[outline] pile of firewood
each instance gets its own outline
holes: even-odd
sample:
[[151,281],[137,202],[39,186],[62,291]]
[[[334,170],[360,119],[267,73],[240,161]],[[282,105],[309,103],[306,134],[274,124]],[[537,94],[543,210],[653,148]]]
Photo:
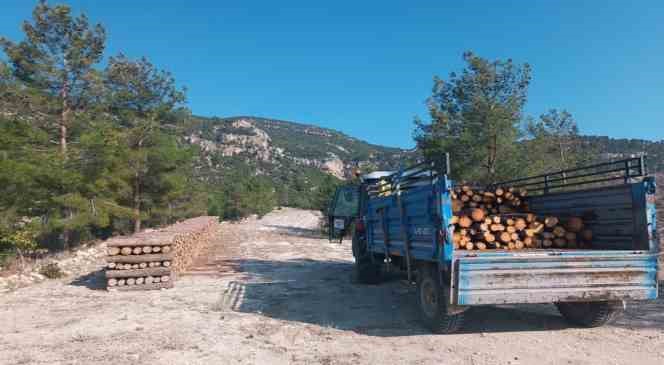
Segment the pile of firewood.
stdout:
[[586,228],[583,219],[579,217],[568,217],[563,220],[558,217],[550,216],[539,216],[529,211],[526,199],[527,191],[523,189],[497,187],[492,189],[473,189],[469,185],[455,187],[452,196],[453,217],[450,223],[454,226],[453,243],[455,248],[470,250],[502,249],[561,248],[589,248],[592,238],[592,231]]
[[527,190],[523,189],[505,188],[499,187],[487,190],[479,189],[475,190],[467,185],[455,187],[452,193],[453,212],[465,211],[476,208],[484,211],[488,214],[510,213],[527,211],[528,207],[525,198],[527,195]]
[[109,290],[142,290],[168,288],[173,287],[176,273],[187,269],[201,250],[212,240],[218,229],[218,221],[216,217],[198,217],[181,222],[160,230],[149,230],[130,236],[113,238],[107,241],[107,265],[106,270],[107,286]]

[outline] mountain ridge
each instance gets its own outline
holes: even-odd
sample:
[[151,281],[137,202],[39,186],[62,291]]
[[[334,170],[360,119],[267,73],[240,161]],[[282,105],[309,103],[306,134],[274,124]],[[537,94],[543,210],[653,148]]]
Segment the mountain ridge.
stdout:
[[220,154],[224,157],[241,157],[261,163],[282,164],[287,161],[299,165],[317,168],[327,172],[340,179],[349,178],[348,170],[354,167],[367,168],[395,168],[401,160],[410,155],[408,151],[403,149],[372,144],[334,129],[301,123],[261,117],[245,116],[217,117],[202,117],[194,116],[185,134],[185,138],[191,143],[198,145],[205,154]]
[[[200,133],[199,138],[208,140],[202,144],[208,144],[213,141],[226,145],[225,155],[251,158],[252,154],[265,162],[271,158],[290,158],[293,162],[316,168],[329,173],[340,179],[348,178],[348,170],[357,167],[364,169],[396,169],[401,163],[413,160],[415,152],[401,148],[374,144],[334,129],[311,124],[264,117],[245,115],[223,117],[206,117],[194,116]],[[583,146],[596,155],[598,160],[616,159],[646,154],[653,171],[664,171],[664,141],[653,141],[645,139],[619,138],[604,136],[582,135],[580,137]],[[269,159],[265,153],[271,151]]]

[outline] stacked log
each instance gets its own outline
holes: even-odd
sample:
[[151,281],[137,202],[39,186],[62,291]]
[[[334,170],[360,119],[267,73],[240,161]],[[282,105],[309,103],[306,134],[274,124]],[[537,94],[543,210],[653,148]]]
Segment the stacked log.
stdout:
[[553,216],[539,216],[529,210],[526,198],[528,192],[524,189],[517,189],[509,187],[497,187],[490,189],[475,189],[466,185],[454,187],[452,194],[452,202],[453,216],[450,223],[454,228],[452,240],[455,248],[469,250],[506,249],[506,250],[564,248],[572,249],[590,247],[593,232],[586,228],[582,218],[573,216],[563,219]]
[[480,209],[484,211],[488,214],[497,214],[527,211],[528,207],[525,198],[527,195],[527,190],[523,189],[508,188],[498,187],[490,189],[474,189],[468,185],[454,187],[452,194],[453,212],[464,211],[475,209]]
[[107,266],[105,272],[107,280],[107,289],[112,290],[143,290],[169,288],[173,287],[177,273],[185,271],[192,263],[195,258],[212,240],[218,230],[218,219],[214,217],[200,217],[191,219],[157,230],[149,230],[129,236],[113,238],[107,241]]
[[174,235],[172,240],[174,256],[173,264],[175,272],[182,272],[189,268],[195,258],[202,249],[206,248],[218,231],[218,221],[216,217],[198,217],[181,222],[166,228],[166,231]]

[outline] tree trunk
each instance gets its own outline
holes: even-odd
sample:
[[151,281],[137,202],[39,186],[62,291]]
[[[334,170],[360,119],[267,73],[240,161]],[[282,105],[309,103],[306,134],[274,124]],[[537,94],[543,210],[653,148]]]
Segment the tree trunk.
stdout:
[[[66,158],[67,150],[67,138],[68,126],[70,125],[71,113],[72,113],[71,106],[69,102],[69,85],[68,80],[65,75],[63,82],[61,93],[62,101],[62,109],[61,118],[59,123],[60,141],[60,151],[63,157]],[[67,62],[65,59],[65,67]]]
[[[70,122],[71,110],[68,99],[68,85],[66,79],[62,89],[63,107],[59,124],[59,131],[60,135],[59,138],[60,152],[63,159],[67,160],[67,140],[68,126]],[[70,235],[70,230],[64,227],[63,232],[63,247],[66,251],[69,247]],[[65,214],[70,220],[73,215],[71,208],[65,208]]]
[[66,158],[67,152],[67,126],[64,122],[66,112],[63,111],[63,114],[62,119],[63,119],[60,124],[60,151],[62,156]]
[[497,149],[498,148],[497,143],[497,132],[493,132],[489,139],[489,143],[487,145],[487,166],[486,164],[487,170],[487,181],[491,182],[495,182],[496,166],[498,152]]
[[[567,168],[567,164],[565,156],[564,146],[563,142],[562,137],[559,137],[559,146],[560,152],[561,166],[560,170],[563,170]],[[567,178],[566,173],[563,172],[562,175],[563,180],[563,184],[567,184]]]
[[136,173],[133,195],[133,199],[134,207],[133,205],[134,225],[134,233],[140,232],[141,228],[141,222],[140,213],[141,207],[140,184],[140,174]]

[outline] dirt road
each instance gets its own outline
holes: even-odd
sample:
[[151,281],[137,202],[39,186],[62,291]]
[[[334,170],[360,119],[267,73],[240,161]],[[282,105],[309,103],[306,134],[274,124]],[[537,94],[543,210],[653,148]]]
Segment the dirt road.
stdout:
[[46,282],[0,296],[0,364],[365,364],[664,364],[664,301],[633,307],[614,325],[597,329],[578,329],[569,327],[551,306],[487,307],[470,310],[463,333],[451,335],[432,335],[419,325],[413,289],[397,278],[378,286],[364,286],[352,282],[352,257],[348,243],[339,245],[320,238],[316,230],[318,216],[306,210],[282,209],[257,220],[222,224],[219,240],[188,274],[180,277],[174,289],[149,292],[107,292],[101,289],[101,275],[98,271],[82,277]]

